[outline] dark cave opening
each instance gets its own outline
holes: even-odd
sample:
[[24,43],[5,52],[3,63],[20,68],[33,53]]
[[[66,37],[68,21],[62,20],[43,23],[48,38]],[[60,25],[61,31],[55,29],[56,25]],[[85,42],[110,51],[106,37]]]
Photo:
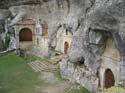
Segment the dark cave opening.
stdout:
[[83,58],[82,56],[80,61],[78,61],[78,65],[84,65],[85,60],[84,57]]

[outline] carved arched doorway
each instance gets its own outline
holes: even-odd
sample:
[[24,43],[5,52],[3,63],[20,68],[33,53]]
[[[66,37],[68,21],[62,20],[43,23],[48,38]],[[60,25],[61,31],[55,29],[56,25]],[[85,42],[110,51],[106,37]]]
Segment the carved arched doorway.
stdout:
[[66,55],[69,47],[69,43],[67,42],[66,42],[64,44],[64,52]]
[[20,31],[19,36],[19,40],[22,41],[32,41],[32,31],[28,28],[24,28]]
[[107,69],[105,72],[105,76],[104,80],[105,78],[104,82],[104,86],[105,88],[109,88],[113,86],[114,86],[115,82],[115,79],[113,73],[110,69]]
[[47,37],[48,35],[48,24],[42,24],[42,36]]

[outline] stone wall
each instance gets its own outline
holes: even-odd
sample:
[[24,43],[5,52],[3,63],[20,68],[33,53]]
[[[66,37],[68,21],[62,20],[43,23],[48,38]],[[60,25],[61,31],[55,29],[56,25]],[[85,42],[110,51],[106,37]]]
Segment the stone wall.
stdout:
[[[32,47],[33,43],[34,39],[35,27],[34,25],[15,25],[14,27],[15,31],[16,45],[17,49],[18,48],[28,49],[29,47],[29,51]],[[32,32],[32,39],[33,41],[27,42],[27,45],[26,42],[20,42],[19,38],[20,38],[19,34],[20,36],[20,31],[25,28],[30,29]]]
[[119,70],[119,66],[120,56],[118,51],[115,46],[113,39],[109,38],[106,45],[106,48],[102,56],[102,63],[100,69],[100,73],[99,71],[100,75],[100,79],[101,87],[104,87],[105,79],[105,72],[108,68],[109,69],[113,72],[115,79],[115,86],[117,86],[118,82]]
[[[65,54],[64,50],[65,46],[65,42],[67,42],[69,46],[70,47],[72,40],[73,36],[71,32],[67,31],[66,33],[66,29],[63,27],[61,27],[58,31],[56,36],[57,40],[56,46],[55,50],[64,54]],[[67,49],[67,51],[68,51],[68,50]]]
[[40,38],[39,45],[37,43],[37,39],[35,35],[34,39],[35,37],[34,41],[35,40],[32,47],[32,52],[35,56],[36,55],[40,57],[44,57],[42,56],[47,57],[48,55],[48,38],[45,38],[41,36]]

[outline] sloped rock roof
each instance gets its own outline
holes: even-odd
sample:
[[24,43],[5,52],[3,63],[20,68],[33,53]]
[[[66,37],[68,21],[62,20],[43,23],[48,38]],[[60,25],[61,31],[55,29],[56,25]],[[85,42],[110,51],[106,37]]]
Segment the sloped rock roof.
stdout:
[[42,0],[0,0],[0,7],[1,9],[11,7],[9,6],[19,5],[24,4],[22,5],[29,4],[40,4]]

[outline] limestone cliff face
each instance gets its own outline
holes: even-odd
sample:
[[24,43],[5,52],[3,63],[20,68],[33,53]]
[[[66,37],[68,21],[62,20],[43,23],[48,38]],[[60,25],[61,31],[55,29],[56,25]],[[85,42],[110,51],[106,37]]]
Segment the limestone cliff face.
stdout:
[[[0,3],[4,6],[2,7],[6,7],[9,8],[5,10],[9,10],[11,13],[10,18],[11,16],[11,22],[10,20],[9,26],[12,26],[18,22],[18,21],[27,19],[31,19],[36,20],[38,17],[41,21],[41,23],[47,22],[46,23],[48,24],[49,28],[49,43],[50,51],[52,50],[51,47],[55,47],[55,45],[51,43],[54,41],[56,41],[56,34],[60,25],[66,25],[66,29],[68,29],[73,32],[74,32],[78,29],[80,22],[81,18],[85,16],[87,8],[89,8],[91,5],[91,1],[87,0],[83,0],[79,1],[75,0],[46,0],[25,0],[21,1],[15,0],[10,1],[12,2],[8,1],[7,5],[2,3],[6,3],[7,2],[6,0]],[[51,56],[51,53],[50,54]]]
[[[60,26],[61,25],[65,25],[65,29],[67,29],[73,32],[73,40],[69,50],[67,59],[63,60],[60,64],[61,72],[63,76],[69,79],[76,81],[82,85],[90,90],[93,90],[97,88],[99,84],[99,71],[101,64],[102,56],[105,50],[106,44],[109,37],[112,38],[115,43],[117,48],[118,48],[120,55],[124,56],[125,52],[123,40],[124,40],[125,15],[125,1],[123,0],[20,0],[11,0],[6,4],[5,2],[9,0],[5,0],[0,3],[1,7],[8,8],[5,10],[10,12],[9,16],[4,16],[8,14],[8,12],[0,12],[0,20],[7,19],[5,18],[10,18],[11,20],[8,26],[12,26],[21,20],[30,19],[36,20],[38,17],[41,21],[41,23],[45,23],[44,22],[48,24],[49,36],[48,46],[49,48],[49,55],[51,56],[54,52],[54,50],[56,46],[56,35]],[[122,57],[120,59],[124,64],[124,58]],[[125,76],[122,71],[121,74],[123,76],[122,80],[124,80],[124,76]],[[0,42],[0,48],[2,45],[0,40]],[[4,9],[0,10],[0,11],[4,11]],[[120,67],[123,68],[123,65]]]
[[[125,15],[124,11],[125,7],[124,8],[125,2],[122,0],[118,1],[114,0],[95,0],[93,4],[90,9],[86,12],[86,16],[84,16],[79,28],[74,34],[73,42],[69,51],[68,58],[70,60],[66,61],[65,59],[66,62],[64,66],[64,59],[60,64],[61,70],[62,75],[72,80],[72,79],[78,82],[82,85],[91,90],[96,89],[99,85],[99,72],[101,65],[103,61],[101,61],[102,59],[102,54],[104,53],[107,40],[109,37],[113,39],[115,43],[117,49],[118,49],[121,56],[120,57],[120,71],[118,83],[119,84],[123,86],[124,84],[123,80],[125,79],[123,72],[124,68],[123,63],[124,65],[124,58],[123,56],[125,52],[124,49],[124,15]],[[78,70],[78,68],[82,68],[79,65],[79,63],[83,63],[85,67],[84,68],[86,69]],[[67,62],[75,63],[75,65],[68,63]],[[66,69],[67,69],[67,71],[63,71]],[[87,83],[86,81],[87,79]]]

